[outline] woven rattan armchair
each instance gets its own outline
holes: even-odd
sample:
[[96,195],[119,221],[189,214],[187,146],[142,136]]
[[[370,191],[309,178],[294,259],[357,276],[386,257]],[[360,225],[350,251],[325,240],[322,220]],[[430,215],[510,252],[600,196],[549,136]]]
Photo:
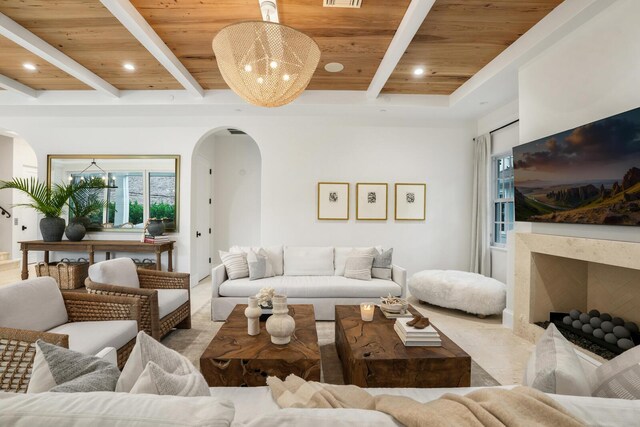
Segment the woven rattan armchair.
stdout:
[[[69,336],[64,334],[0,327],[0,390],[12,392],[26,392],[32,369],[35,356],[35,342],[39,339],[65,348],[69,348]],[[124,320],[136,320],[140,326],[140,318],[139,301],[133,298],[65,292],[62,296],[67,312],[69,322]],[[117,350],[118,367],[122,370],[135,344],[135,338]],[[38,314],[34,311],[33,316]]]
[[[167,334],[174,328],[183,329],[191,329],[190,288],[190,275],[186,273],[165,272],[143,269],[136,269],[140,288],[135,288],[113,284],[98,283],[91,280],[91,272],[85,283],[88,292],[95,294],[134,297],[140,299],[141,329],[154,338],[159,340]],[[158,290],[182,289],[187,291],[188,300],[162,318],[159,317]]]

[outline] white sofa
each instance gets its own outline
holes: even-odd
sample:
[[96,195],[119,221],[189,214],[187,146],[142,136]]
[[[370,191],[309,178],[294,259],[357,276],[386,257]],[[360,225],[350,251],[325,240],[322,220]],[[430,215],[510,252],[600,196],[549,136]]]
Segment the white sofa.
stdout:
[[[313,304],[316,320],[335,320],[335,305],[352,305],[364,302],[379,302],[379,298],[389,295],[406,297],[406,269],[393,265],[390,280],[374,279],[370,281],[344,278],[344,266],[349,253],[355,248],[349,247],[307,247],[277,246],[266,248],[270,261],[274,266],[275,276],[257,280],[246,278],[229,280],[224,265],[220,264],[212,269],[212,287],[211,318],[215,321],[221,321],[226,319],[236,304],[246,304],[248,297],[257,294],[262,287],[273,287],[277,293],[287,295],[289,304]],[[231,251],[246,251],[247,248],[234,247]]]

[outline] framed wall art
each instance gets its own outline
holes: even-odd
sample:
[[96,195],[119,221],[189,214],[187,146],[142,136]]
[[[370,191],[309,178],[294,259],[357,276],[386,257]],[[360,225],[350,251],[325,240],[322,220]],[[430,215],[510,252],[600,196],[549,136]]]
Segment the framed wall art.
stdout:
[[387,220],[388,192],[388,184],[384,183],[356,183],[356,220]]
[[420,183],[397,183],[395,186],[395,220],[425,220],[426,216],[426,184]]
[[317,213],[318,220],[349,220],[349,183],[339,182],[319,182],[317,189],[318,198]]

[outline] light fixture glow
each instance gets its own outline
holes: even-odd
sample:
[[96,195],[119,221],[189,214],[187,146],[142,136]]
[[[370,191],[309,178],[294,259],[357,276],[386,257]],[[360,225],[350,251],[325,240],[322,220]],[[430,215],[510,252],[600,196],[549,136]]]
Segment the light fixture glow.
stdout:
[[414,75],[419,76],[423,75],[425,71],[423,68],[415,68],[413,72]]
[[270,62],[270,66],[272,69],[276,69],[278,67],[278,63],[276,61],[272,61]]
[[335,72],[340,72],[344,69],[344,65],[340,63],[336,62],[330,62],[332,63],[327,63],[324,67],[324,69],[328,72],[337,73]]
[[37,69],[35,65],[30,63],[24,63],[23,66],[26,69],[30,71],[35,71]]
[[122,66],[127,70],[130,71],[135,71],[135,69],[136,69],[134,65],[130,63],[126,63]]
[[264,83],[264,79],[262,77],[258,77],[257,79],[257,83],[259,84],[263,84]]
[[288,81],[290,80],[290,76],[288,74],[284,74],[286,75],[283,75],[283,79],[284,81]]
[[252,70],[252,66],[248,64],[244,66],[244,71],[249,72],[253,71]]

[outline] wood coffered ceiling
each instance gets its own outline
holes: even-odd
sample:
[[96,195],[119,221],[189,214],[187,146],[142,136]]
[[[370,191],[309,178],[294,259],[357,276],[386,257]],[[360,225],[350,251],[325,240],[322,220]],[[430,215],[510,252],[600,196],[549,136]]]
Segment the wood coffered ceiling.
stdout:
[[[556,7],[562,0],[437,0],[383,88],[384,93],[429,94],[450,94]],[[183,89],[174,78],[98,0],[0,0],[0,12],[4,14],[119,89]],[[322,51],[320,63],[308,88],[312,90],[367,90],[408,8],[410,0],[363,0],[361,9],[324,8],[321,0],[278,0],[280,22],[302,31],[315,39]],[[211,47],[212,39],[224,26],[241,21],[261,19],[257,0],[130,0],[132,4],[191,74],[204,89],[227,89],[218,69]],[[0,74],[36,89],[89,89],[84,84],[9,40],[0,37]],[[327,73],[323,66],[330,62],[341,62],[345,67],[341,73]],[[25,62],[34,63],[39,69],[35,72],[26,71],[21,65]],[[425,67],[425,76],[413,76],[415,67]],[[136,72],[126,71],[123,66],[128,61],[136,66]]]

